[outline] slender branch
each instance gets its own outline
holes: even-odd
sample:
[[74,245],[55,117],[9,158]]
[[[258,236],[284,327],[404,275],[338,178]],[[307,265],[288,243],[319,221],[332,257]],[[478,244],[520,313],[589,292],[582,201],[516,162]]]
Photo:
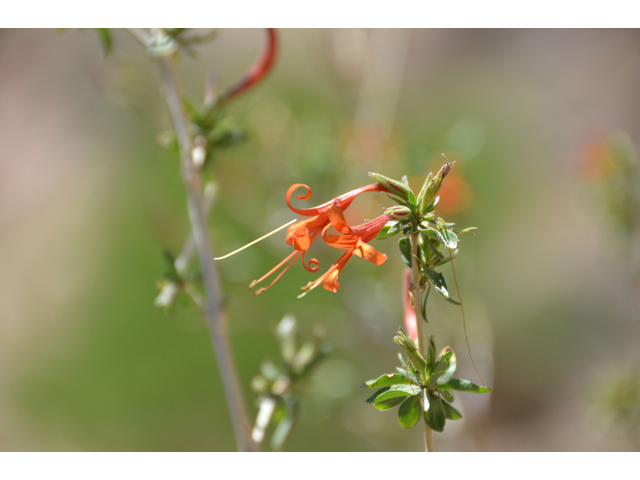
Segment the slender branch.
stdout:
[[183,179],[187,190],[187,204],[194,239],[200,262],[206,296],[203,313],[208,323],[234,430],[238,447],[242,451],[254,451],[258,449],[250,434],[250,423],[228,338],[226,326],[226,316],[222,306],[219,281],[216,268],[213,261],[213,256],[201,194],[201,179],[192,163],[192,139],[189,132],[178,79],[172,59],[164,57],[158,59],[164,85],[164,91],[179,144]]
[[[412,260],[412,282],[410,287],[414,300],[414,304],[418,334],[418,344],[419,350],[423,357],[427,359],[427,347],[424,334],[424,330],[422,306],[422,296],[424,289],[421,284],[420,279],[420,273],[417,259],[418,251],[418,233],[410,234],[410,240]],[[434,452],[433,439],[433,432],[425,423],[425,437],[426,451],[430,452]]]

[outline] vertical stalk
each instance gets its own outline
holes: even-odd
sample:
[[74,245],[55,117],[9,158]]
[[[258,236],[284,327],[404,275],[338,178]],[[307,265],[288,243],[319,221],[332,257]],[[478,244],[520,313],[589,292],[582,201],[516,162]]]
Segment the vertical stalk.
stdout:
[[[412,260],[412,282],[410,286],[410,290],[413,294],[418,336],[418,343],[419,351],[426,360],[427,357],[427,347],[424,334],[423,316],[422,307],[422,296],[424,290],[420,282],[420,273],[417,260],[418,250],[418,233],[414,233],[410,235],[410,241]],[[425,436],[426,452],[434,452],[433,439],[433,432],[425,423]]]
[[182,174],[187,192],[187,203],[193,237],[199,257],[206,297],[202,312],[209,326],[210,333],[220,372],[238,448],[241,451],[255,451],[259,448],[250,436],[250,424],[233,356],[231,351],[226,328],[226,315],[222,306],[219,281],[216,268],[213,261],[213,254],[207,227],[206,216],[201,193],[201,179],[192,162],[192,139],[189,132],[178,79],[172,59],[167,57],[162,57],[158,60],[164,85],[164,91],[172,121],[179,141]]

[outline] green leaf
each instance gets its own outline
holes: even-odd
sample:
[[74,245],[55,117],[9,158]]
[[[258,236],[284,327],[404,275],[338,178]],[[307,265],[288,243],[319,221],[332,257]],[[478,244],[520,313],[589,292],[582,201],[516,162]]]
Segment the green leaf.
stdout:
[[428,411],[424,413],[425,422],[433,431],[442,432],[444,429],[446,419],[444,411],[443,403],[439,396],[428,394],[428,397],[430,406]]
[[453,354],[453,350],[449,350],[449,351],[442,355],[440,357],[436,363],[430,376],[429,382],[430,386],[435,386],[441,376],[449,369],[450,359]]
[[398,419],[400,424],[402,428],[409,429],[415,426],[418,421],[420,417],[421,409],[420,401],[418,396],[412,396],[403,402],[399,409],[398,415]]
[[478,386],[467,380],[451,378],[447,383],[439,384],[439,388],[443,390],[448,390],[463,391],[473,393],[488,393],[492,391],[492,389],[488,387],[482,387]]
[[466,227],[464,228],[454,229],[453,232],[459,235],[460,234],[471,232],[474,230],[477,230],[477,227]]
[[111,34],[109,29],[105,28],[96,28],[95,30],[98,36],[103,54],[104,57],[108,56],[112,50],[112,39]]
[[433,367],[435,366],[436,360],[436,355],[435,342],[434,335],[430,335],[429,340],[429,342],[427,354],[427,365],[429,369],[430,372],[433,371]]
[[389,390],[390,387],[385,387],[375,392],[375,393],[365,400],[365,403],[374,403],[377,397]]
[[398,405],[404,401],[406,397],[396,397],[383,401],[375,403],[374,402],[374,407],[379,410],[383,411],[388,410]]
[[428,394],[428,390],[424,388],[423,393],[423,397],[422,401],[423,407],[424,412],[428,412],[430,406]]
[[450,298],[446,283],[444,277],[441,273],[434,270],[428,269],[423,269],[422,272],[427,275],[437,291],[449,302],[459,306],[460,303]]
[[457,362],[455,354],[453,350],[451,350],[446,354],[449,355],[448,360],[448,366],[446,370],[441,374],[437,380],[437,384],[441,385],[442,384],[449,382],[452,378],[456,370],[457,366]]
[[278,422],[271,439],[271,448],[277,451],[281,450],[293,433],[295,425],[297,420],[298,414],[297,402],[292,399],[286,402],[286,413],[282,419]]
[[436,247],[431,239],[427,238],[426,237],[425,245],[426,243],[430,250],[439,260],[444,260],[445,258],[442,254]]
[[412,266],[412,260],[410,240],[408,237],[404,237],[399,240],[399,247],[402,258],[405,263],[411,268]]
[[412,190],[409,190],[408,197],[409,202],[412,207],[416,207],[417,206],[417,202],[413,192]]
[[[432,227],[428,226],[420,226],[419,228],[425,235],[438,242],[446,246],[446,241],[440,231]],[[442,257],[442,253],[438,255]]]
[[439,392],[443,400],[449,403],[453,403],[454,401],[454,396],[450,391],[444,390],[439,390]]
[[406,375],[402,374],[384,374],[376,379],[365,382],[359,387],[361,388],[365,387],[372,388],[404,384],[409,384],[410,382]]
[[456,409],[448,403],[446,401],[442,401],[443,410],[446,418],[450,420],[458,420],[462,418],[462,414]]
[[440,197],[436,197],[433,202],[422,209],[422,213],[423,215],[434,210],[436,207],[439,201]]
[[411,385],[396,385],[394,386],[390,386],[388,390],[378,395],[374,401],[376,403],[384,402],[390,399],[398,397],[404,397],[417,395],[421,392],[421,388],[417,386]]
[[420,383],[417,379],[417,378],[414,374],[415,370],[409,364],[409,367],[405,366],[401,367],[396,367],[397,371],[403,375],[407,376],[411,381],[411,383],[417,384]]
[[442,235],[445,240],[445,246],[450,249],[454,249],[457,248],[458,242],[458,238],[453,231],[447,229],[443,229],[441,232]]
[[403,222],[394,220],[394,221],[387,222],[383,228],[379,233],[375,239],[382,239],[387,238],[393,236],[401,232]]

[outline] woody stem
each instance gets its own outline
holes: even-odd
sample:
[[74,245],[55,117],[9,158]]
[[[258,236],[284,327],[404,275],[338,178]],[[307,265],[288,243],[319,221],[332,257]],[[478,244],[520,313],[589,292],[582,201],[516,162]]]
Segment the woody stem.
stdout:
[[201,178],[193,163],[191,154],[193,146],[184,109],[178,78],[172,58],[162,57],[158,60],[164,85],[164,92],[179,143],[182,175],[187,192],[187,203],[194,242],[198,253],[206,297],[202,311],[209,326],[210,333],[220,372],[238,448],[242,451],[255,451],[259,448],[250,436],[250,423],[226,328],[226,314],[222,305],[219,279],[213,259],[213,255],[202,197],[202,183]]
[[[424,288],[421,284],[420,279],[420,272],[418,262],[418,233],[414,233],[409,235],[411,248],[412,262],[412,282],[410,286],[410,290],[413,296],[418,335],[418,347],[423,358],[427,358],[427,345],[425,340],[423,319],[422,302],[422,296],[424,292]],[[433,432],[425,423],[425,436],[426,452],[434,452],[433,439]]]

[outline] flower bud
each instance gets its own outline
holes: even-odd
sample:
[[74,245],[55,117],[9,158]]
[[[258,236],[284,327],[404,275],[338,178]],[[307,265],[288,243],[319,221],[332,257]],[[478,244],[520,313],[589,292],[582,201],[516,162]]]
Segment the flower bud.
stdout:
[[410,196],[411,190],[408,186],[401,182],[389,178],[377,173],[370,172],[369,175],[386,188],[390,193],[399,197],[404,200],[408,200]]
[[422,187],[418,199],[418,207],[420,212],[425,213],[425,211],[435,200],[443,184],[446,177],[451,170],[455,162],[447,162],[438,172],[436,176],[432,177],[430,173]]
[[386,209],[384,213],[388,216],[395,220],[403,220],[408,218],[411,213],[410,208],[403,206],[394,206]]

